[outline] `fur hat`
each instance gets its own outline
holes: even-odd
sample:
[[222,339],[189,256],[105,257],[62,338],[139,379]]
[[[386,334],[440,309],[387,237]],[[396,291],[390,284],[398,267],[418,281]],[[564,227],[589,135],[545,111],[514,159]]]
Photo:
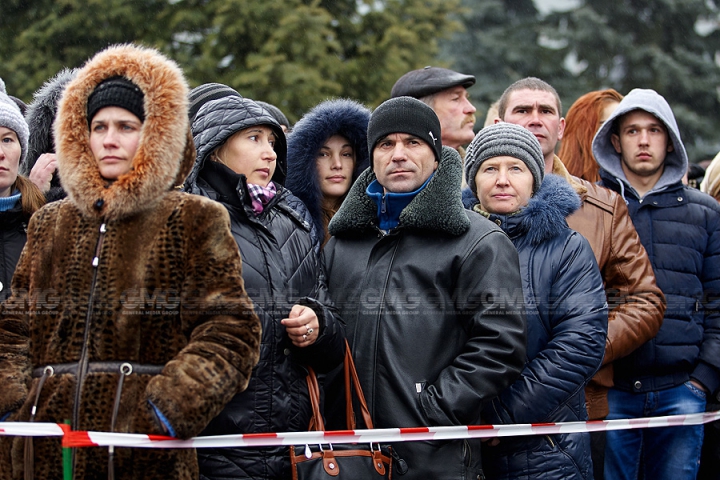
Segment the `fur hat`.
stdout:
[[472,191],[477,195],[477,188],[474,179],[482,163],[486,160],[500,156],[507,156],[519,159],[525,163],[532,174],[534,179],[533,188],[534,193],[539,190],[544,178],[545,161],[539,142],[535,136],[528,130],[515,124],[501,122],[481,129],[466,150],[465,171],[466,180]]
[[413,135],[425,141],[434,152],[436,160],[440,160],[442,147],[440,122],[432,108],[415,98],[405,96],[387,100],[375,109],[370,118],[368,129],[368,149],[372,160],[374,147],[381,138],[394,133],[404,133]]
[[18,105],[7,95],[4,81],[0,77],[0,126],[8,128],[16,133],[21,147],[21,156],[19,162],[20,166],[23,164],[27,155],[29,131],[28,126],[22,114]]

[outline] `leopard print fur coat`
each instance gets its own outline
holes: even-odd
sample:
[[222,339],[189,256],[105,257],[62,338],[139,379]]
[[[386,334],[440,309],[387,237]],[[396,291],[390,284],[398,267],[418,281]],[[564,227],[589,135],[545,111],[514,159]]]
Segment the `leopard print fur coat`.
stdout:
[[[0,416],[10,421],[29,421],[38,394],[36,421],[60,423],[71,419],[73,430],[110,431],[120,375],[116,365],[128,361],[135,371],[123,378],[114,431],[153,434],[173,434],[183,439],[197,435],[234,395],[246,388],[253,367],[258,361],[261,328],[241,279],[241,257],[230,231],[228,214],[222,206],[207,199],[174,190],[193,166],[195,148],[189,135],[187,112],[187,85],[179,68],[154,50],[124,44],[100,52],[83,67],[62,96],[55,127],[59,172],[69,197],[40,209],[30,221],[26,246],[13,279],[11,296],[0,308]],[[110,184],[101,177],[90,149],[86,109],[88,96],[102,80],[118,75],[125,76],[139,86],[145,95],[145,120],[131,170]],[[63,470],[60,438],[27,439],[0,436],[0,478],[20,478],[29,473],[40,479],[62,479]],[[195,450],[116,448],[113,465],[115,478],[188,479],[199,477]],[[80,448],[73,451],[74,478],[108,478],[108,450],[104,448]],[[40,380],[51,364],[55,373]]]

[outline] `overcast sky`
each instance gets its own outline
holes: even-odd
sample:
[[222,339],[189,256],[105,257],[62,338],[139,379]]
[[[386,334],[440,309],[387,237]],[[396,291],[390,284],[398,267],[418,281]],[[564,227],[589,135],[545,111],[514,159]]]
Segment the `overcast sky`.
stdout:
[[551,11],[564,10],[568,10],[578,6],[583,2],[580,0],[533,0],[536,6],[541,13],[545,14]]

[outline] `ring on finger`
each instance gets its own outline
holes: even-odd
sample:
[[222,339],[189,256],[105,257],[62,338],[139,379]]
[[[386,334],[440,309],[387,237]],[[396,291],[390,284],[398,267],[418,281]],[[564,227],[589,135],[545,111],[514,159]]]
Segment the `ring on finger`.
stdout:
[[307,334],[304,334],[302,335],[303,341],[306,341],[308,336]]
[[308,335],[312,334],[314,331],[314,329],[313,328],[309,328],[307,332]]
[[305,324],[306,329],[306,333],[308,333],[308,334],[312,332],[312,330],[309,326],[309,324]]

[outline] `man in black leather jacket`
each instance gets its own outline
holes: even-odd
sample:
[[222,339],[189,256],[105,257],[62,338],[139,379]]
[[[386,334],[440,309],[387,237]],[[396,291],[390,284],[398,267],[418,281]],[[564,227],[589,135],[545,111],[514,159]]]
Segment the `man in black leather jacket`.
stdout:
[[[361,174],[328,227],[333,236],[325,248],[330,293],[344,318],[361,382],[375,428],[465,425],[479,423],[482,404],[490,400],[516,379],[525,361],[526,322],[522,312],[522,291],[517,252],[506,235],[498,227],[476,213],[463,210],[460,191],[462,161],[455,150],[441,145],[440,122],[431,108],[414,98],[400,97],[386,101],[373,112],[368,129],[368,143],[373,167]],[[446,441],[395,443],[393,448],[408,467],[403,479],[451,479],[482,478],[479,441]],[[345,423],[331,414],[345,403],[328,393],[329,418],[339,427]]]

